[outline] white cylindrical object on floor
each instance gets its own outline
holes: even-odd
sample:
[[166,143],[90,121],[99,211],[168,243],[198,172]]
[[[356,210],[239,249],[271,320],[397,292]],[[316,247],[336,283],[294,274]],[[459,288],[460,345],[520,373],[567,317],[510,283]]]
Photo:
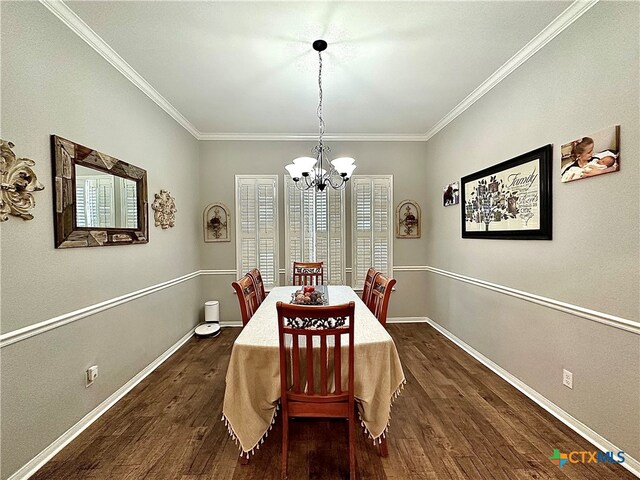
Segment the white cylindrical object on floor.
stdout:
[[205,302],[205,322],[214,322],[219,323],[219,301],[209,301]]

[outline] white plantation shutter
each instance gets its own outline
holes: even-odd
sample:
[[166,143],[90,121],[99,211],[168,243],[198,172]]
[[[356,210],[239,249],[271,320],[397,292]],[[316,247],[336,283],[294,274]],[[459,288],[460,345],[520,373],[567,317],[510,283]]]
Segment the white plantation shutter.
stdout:
[[76,208],[76,225],[79,227],[115,227],[115,212],[113,182],[112,178],[107,176],[100,175],[96,176],[78,176],[76,179],[76,201],[79,205],[84,204],[84,209],[80,208]]
[[392,253],[393,243],[392,187],[393,177],[389,175],[379,175],[373,176],[361,175],[352,177],[352,287],[361,288],[367,271],[371,266],[391,277],[393,268],[393,257]]
[[345,225],[345,193],[344,189],[335,190],[329,186],[323,193],[317,193],[316,228],[316,260],[324,262],[325,268],[324,275],[325,283],[336,285],[342,285],[346,284],[345,273],[345,249],[346,241],[345,236],[346,232]]
[[237,278],[243,276],[250,270],[257,267],[260,271],[266,288],[271,288],[279,283],[278,242],[278,222],[277,199],[278,180],[277,176],[236,175],[236,210],[238,218],[236,224],[236,250]]
[[135,182],[122,179],[123,188],[124,190],[124,215],[126,228],[138,228],[137,202],[137,185]]
[[97,199],[98,225],[89,225],[92,226],[97,226],[104,227],[115,226],[115,220],[114,215],[115,213],[113,185],[113,180],[110,178],[99,178],[97,182]]
[[344,190],[335,190],[329,187],[323,192],[316,192],[314,188],[302,192],[297,188],[290,176],[285,176],[285,267],[287,284],[292,284],[292,265],[294,261],[324,261],[324,282],[331,284],[344,284],[345,259],[344,254],[345,237],[344,218]]
[[86,214],[88,210],[86,190],[84,181],[76,179],[76,206],[77,204],[76,213],[76,227],[87,227]]

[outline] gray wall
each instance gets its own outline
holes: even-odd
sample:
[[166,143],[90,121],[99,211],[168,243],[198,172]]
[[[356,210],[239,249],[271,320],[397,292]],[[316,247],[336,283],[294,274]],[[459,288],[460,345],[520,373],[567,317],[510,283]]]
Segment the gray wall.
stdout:
[[[427,216],[438,229],[426,229],[427,263],[431,266],[636,321],[639,316],[639,127],[639,7],[637,3],[600,2],[427,143],[427,167],[423,170],[429,196],[425,203]],[[637,335],[431,273],[427,278],[425,314],[634,457],[640,459],[640,339]],[[549,143],[553,143],[553,241],[522,241],[461,239],[459,209],[438,207],[440,188],[448,182]],[[621,172],[560,184],[560,146],[568,141],[615,124],[621,124]],[[561,384],[563,367],[573,372],[574,389],[569,390]]]
[[[284,166],[296,157],[310,154],[314,142],[203,141],[200,147],[200,186],[202,207],[215,201],[225,203],[232,212],[232,227],[231,242],[201,244],[202,269],[235,270],[235,210],[234,175],[239,174],[279,174],[280,252],[280,269],[291,268],[284,264],[284,231],[285,227],[283,202]],[[392,174],[394,178],[394,213],[396,204],[405,199],[416,200],[423,209],[428,200],[425,180],[420,173],[424,168],[425,145],[421,142],[327,142],[331,149],[332,158],[351,156],[356,159],[357,168],[354,174]],[[425,272],[406,272],[398,271],[393,274],[398,281],[389,310],[389,317],[424,316],[425,304],[421,283],[425,277]],[[203,299],[219,299],[221,303],[221,321],[240,321],[239,305],[230,284],[235,279],[234,275],[210,275],[203,277],[201,282]],[[425,265],[427,244],[424,232],[432,227],[431,219],[424,215],[422,226],[423,236],[419,239],[394,239],[394,264],[400,266]],[[347,245],[350,245],[350,185],[346,191],[346,205]],[[349,247],[346,252],[346,266],[351,268],[351,251]]]
[[[197,190],[198,142],[38,2],[2,2],[2,124],[2,138],[14,142],[16,155],[36,160],[35,171],[46,189],[35,194],[34,220],[28,221],[13,217],[1,226],[2,255],[1,272],[1,333],[5,333],[193,272],[199,268],[199,251],[193,247],[201,242],[200,209]],[[199,307],[197,278],[1,349],[2,372],[2,478],[8,477],[187,333],[197,320]],[[176,227],[165,232],[150,223],[150,244],[61,250],[54,249],[50,134],[57,134],[148,170],[149,199],[162,188],[169,190],[176,199],[178,209]],[[84,369],[98,363],[101,374],[92,387],[84,389]]]

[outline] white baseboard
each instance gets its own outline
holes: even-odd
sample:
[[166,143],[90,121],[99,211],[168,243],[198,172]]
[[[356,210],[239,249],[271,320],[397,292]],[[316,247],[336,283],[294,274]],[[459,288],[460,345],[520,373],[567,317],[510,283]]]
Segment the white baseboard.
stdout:
[[179,348],[193,336],[195,328],[192,329],[184,336],[130,380],[80,420],[45,449],[12,475],[8,480],[26,480],[34,474],[47,462],[52,458],[124,396],[166,360]]
[[[602,436],[558,406],[482,354],[437,323],[429,318],[426,318],[426,322],[451,341],[506,381],[548,412],[603,452],[609,451],[616,452],[621,450]],[[631,457],[625,451],[625,461],[621,465],[640,479],[640,461]]]
[[221,321],[220,324],[221,328],[230,327],[235,327],[233,328],[239,327],[243,327],[242,321],[240,320],[234,320],[232,321]]
[[425,317],[390,317],[388,318],[387,319],[387,323],[394,323],[392,324],[401,323],[427,323],[429,318]]

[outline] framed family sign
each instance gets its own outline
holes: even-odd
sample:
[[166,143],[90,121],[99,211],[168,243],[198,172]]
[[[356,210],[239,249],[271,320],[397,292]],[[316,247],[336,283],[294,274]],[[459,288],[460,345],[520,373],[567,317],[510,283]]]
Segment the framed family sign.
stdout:
[[552,240],[552,185],[551,180],[552,144],[537,149],[467,176],[461,178],[462,218],[462,238],[470,238]]

